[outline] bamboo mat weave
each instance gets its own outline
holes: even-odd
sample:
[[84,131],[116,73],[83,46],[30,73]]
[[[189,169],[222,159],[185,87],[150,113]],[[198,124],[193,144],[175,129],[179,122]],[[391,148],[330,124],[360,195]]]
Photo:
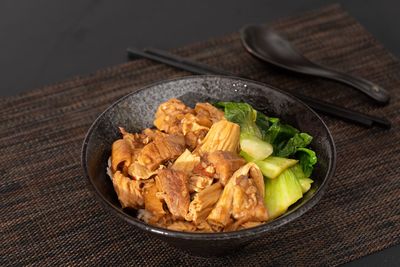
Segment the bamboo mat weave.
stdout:
[[117,99],[145,85],[165,79],[188,75],[189,73],[146,60],[138,60],[101,70],[89,76],[73,78],[67,81],[8,98],[0,98],[0,191],[1,195],[0,230],[0,266],[17,265],[56,266],[64,265],[167,266],[217,266],[244,265],[255,266],[278,265],[291,266],[338,265],[400,243],[400,99],[400,63],[356,21],[338,6],[333,5],[295,17],[279,20],[273,26],[285,33],[305,55],[316,61],[350,73],[364,77],[383,86],[392,94],[391,103],[385,107],[376,106],[361,94],[336,83],[282,71],[254,59],[243,50],[237,33],[179,48],[172,51],[180,55],[234,72],[288,91],[296,91],[339,104],[343,106],[390,119],[393,124],[392,130],[367,129],[323,116],[333,135],[337,146],[337,170],[322,200],[311,210],[298,220],[278,229],[266,238],[256,241],[238,253],[225,257],[208,259],[189,256],[162,242],[149,237],[106,211],[94,197],[83,178],[80,162],[80,154],[83,138],[90,125],[103,110]]

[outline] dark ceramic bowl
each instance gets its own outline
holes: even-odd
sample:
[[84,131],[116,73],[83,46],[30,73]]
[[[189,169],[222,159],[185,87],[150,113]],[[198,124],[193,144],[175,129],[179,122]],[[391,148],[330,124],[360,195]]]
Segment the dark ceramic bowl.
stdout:
[[[195,76],[166,81],[151,85],[128,95],[117,101],[98,117],[88,132],[83,144],[82,157],[82,163],[85,175],[102,203],[113,213],[124,219],[135,227],[186,251],[196,255],[207,256],[218,255],[233,251],[255,239],[263,237],[268,234],[271,230],[286,224],[302,215],[319,201],[325,189],[327,181],[333,175],[335,166],[335,146],[329,130],[319,116],[303,103],[294,97],[284,92],[264,84],[238,78],[214,76]],[[265,224],[252,228],[238,231],[221,233],[188,233],[169,230],[152,226],[141,221],[132,214],[126,212],[121,208],[109,177],[106,174],[107,159],[110,155],[110,149],[113,142],[120,137],[118,126],[124,127],[131,132],[138,132],[147,127],[152,127],[154,114],[159,104],[173,97],[181,99],[185,103],[193,107],[196,102],[233,101],[244,101],[250,103],[258,110],[268,115],[279,117],[285,121],[312,135],[314,139],[311,145],[318,155],[319,161],[312,176],[315,181],[312,185],[312,189],[300,200],[292,206],[286,214]]]

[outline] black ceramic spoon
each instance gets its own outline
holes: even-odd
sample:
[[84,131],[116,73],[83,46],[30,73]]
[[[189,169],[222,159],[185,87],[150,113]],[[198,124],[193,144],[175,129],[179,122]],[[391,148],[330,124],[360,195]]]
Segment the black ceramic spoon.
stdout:
[[381,104],[388,104],[390,97],[387,91],[379,86],[371,82],[361,78],[352,76],[317,64],[309,60],[293,47],[289,41],[281,36],[271,29],[265,26],[257,25],[249,25],[244,27],[240,30],[241,38],[243,44],[247,51],[251,53],[254,56],[262,60],[275,65],[292,71],[330,79],[349,85],[367,95]]

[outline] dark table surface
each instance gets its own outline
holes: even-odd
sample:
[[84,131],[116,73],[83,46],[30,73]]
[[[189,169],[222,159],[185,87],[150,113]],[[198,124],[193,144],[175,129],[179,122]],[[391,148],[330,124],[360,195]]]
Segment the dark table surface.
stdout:
[[[141,47],[150,46],[165,49],[171,48],[236,31],[244,24],[269,22],[278,18],[302,12],[338,2],[386,47],[395,57],[400,57],[400,36],[398,32],[400,24],[400,0],[383,0],[379,1],[365,0],[336,1],[318,0],[298,1],[282,0],[278,1],[264,0],[239,1],[235,0],[213,1],[123,1],[86,0],[74,1],[50,1],[6,0],[0,2],[0,75],[0,96],[10,96],[31,89],[63,80],[75,75],[87,74],[101,68],[121,63],[126,61],[125,49],[129,46]],[[400,266],[400,246],[398,245],[347,264],[347,266]]]

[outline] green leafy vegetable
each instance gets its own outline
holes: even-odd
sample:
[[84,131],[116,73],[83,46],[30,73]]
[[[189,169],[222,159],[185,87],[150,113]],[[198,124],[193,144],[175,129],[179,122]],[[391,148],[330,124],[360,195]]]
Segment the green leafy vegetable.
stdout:
[[264,176],[268,178],[273,179],[280,175],[280,174],[288,168],[294,165],[298,162],[297,160],[285,158],[271,156],[261,161],[255,161],[255,163],[260,169]]
[[263,141],[259,138],[253,135],[244,133],[241,132],[240,137],[240,143],[241,149],[249,155],[256,160],[260,159],[264,159],[271,155],[273,152],[273,148],[270,144]]
[[312,136],[306,133],[297,133],[285,143],[282,147],[278,147],[278,151],[275,150],[275,155],[281,157],[287,157],[292,155],[296,153],[299,148],[303,148],[310,144],[312,140]]
[[273,179],[265,179],[265,204],[268,210],[270,218],[275,218],[281,215],[286,212],[289,207],[301,198],[310,189],[313,182],[310,178],[305,177],[301,167],[299,164],[295,164],[295,165],[283,171],[277,178]]
[[216,105],[219,107],[223,107],[224,109],[225,118],[230,121],[239,124],[241,133],[240,136],[240,143],[241,149],[245,152],[251,157],[256,160],[261,160],[267,157],[272,154],[273,148],[271,144],[262,140],[262,134],[256,123],[257,111],[253,109],[250,105],[246,103],[224,102],[218,102]]
[[299,179],[304,178],[306,177],[300,165],[298,164],[297,164],[293,166],[292,165],[291,169],[295,176]]
[[313,168],[317,161],[316,153],[310,149],[306,148],[312,141],[312,136],[306,133],[301,133],[295,128],[287,124],[282,124],[278,118],[269,118],[258,111],[257,116],[256,123],[259,127],[263,137],[263,140],[269,142],[273,147],[273,155],[280,157],[293,157],[299,160],[302,168],[307,178],[311,175]]
[[258,126],[260,127],[261,131],[263,134],[263,140],[270,143],[274,146],[274,148],[280,144],[281,143],[286,141],[290,138],[292,137],[299,132],[297,129],[287,124],[282,124],[278,118],[269,118],[268,121],[270,124],[269,128],[264,127],[265,123],[263,124],[259,123]]
[[313,180],[309,178],[305,174],[303,171],[302,167],[298,164],[297,164],[290,168],[298,180],[302,188],[302,193],[305,194],[311,187],[312,182],[313,184]]
[[281,215],[286,212],[290,205],[294,204],[298,200],[303,196],[302,188],[297,178],[290,168],[282,172],[277,178],[273,179],[265,179],[265,204],[267,208],[269,215],[271,219],[275,218]]
[[225,117],[228,121],[239,124],[241,128],[241,132],[255,136],[259,138],[263,138],[260,130],[257,126],[255,122],[256,121],[257,111],[253,109],[250,105],[246,103],[224,102],[218,102],[217,105],[219,107],[223,107],[224,109]]
[[267,116],[260,112],[257,112],[256,119],[255,124],[256,122],[256,124],[260,130],[262,135],[262,139],[264,140],[266,139],[267,131],[268,130],[270,126],[276,118],[268,118]]
[[305,178],[302,178],[298,179],[302,189],[303,194],[304,194],[308,191],[310,190],[311,186],[311,185],[313,182],[313,180],[309,178],[303,177]]
[[298,148],[296,153],[295,155],[299,160],[300,166],[301,166],[304,173],[305,177],[310,177],[311,174],[313,170],[314,166],[317,162],[317,158],[316,154],[313,150],[306,148]]
[[283,171],[292,166],[298,163],[298,160],[293,159],[270,156],[263,160],[255,160],[252,157],[242,150],[241,149],[240,154],[247,162],[254,162],[260,169],[264,176],[268,178],[273,179],[280,175]]

